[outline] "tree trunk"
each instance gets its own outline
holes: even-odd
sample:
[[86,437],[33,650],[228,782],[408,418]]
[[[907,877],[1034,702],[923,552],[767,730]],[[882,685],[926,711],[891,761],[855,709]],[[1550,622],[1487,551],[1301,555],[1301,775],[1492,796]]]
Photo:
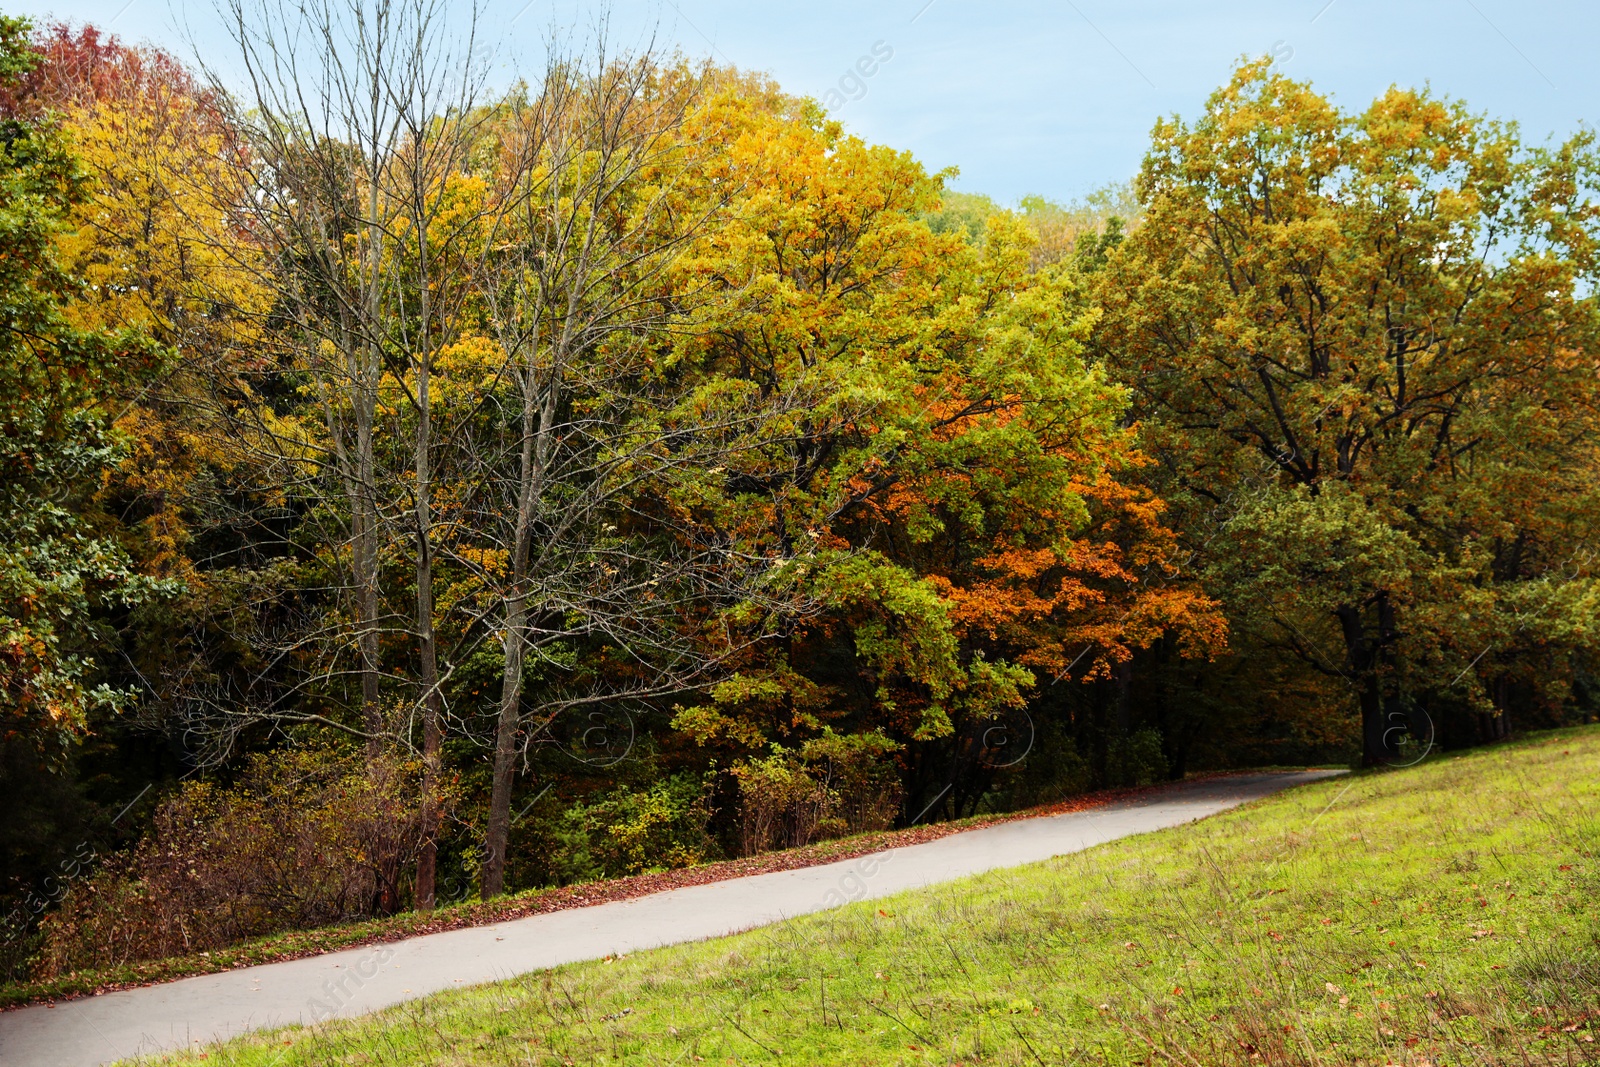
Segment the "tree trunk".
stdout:
[[1510,702],[1510,686],[1508,678],[1502,675],[1496,678],[1490,688],[1494,712],[1480,714],[1480,740],[1484,743],[1494,743],[1505,739],[1510,736],[1509,706]]
[[1391,760],[1386,745],[1387,732],[1380,681],[1376,673],[1370,670],[1363,675],[1360,696],[1363,747],[1362,767],[1385,766]]
[[[380,699],[381,662],[379,637],[381,604],[379,563],[380,553],[373,430],[376,389],[363,381],[358,370],[356,397],[356,483],[352,494],[353,522],[352,556],[357,589],[358,643],[362,665],[362,711],[369,775],[376,781],[384,774],[378,764],[384,754],[384,721]],[[387,855],[375,856],[372,909],[379,914],[393,914],[399,907],[398,873]]]
[[1372,599],[1378,611],[1378,626],[1376,634],[1369,634],[1361,606],[1343,606],[1336,611],[1346,643],[1349,677],[1358,687],[1362,734],[1362,767],[1388,766],[1399,754],[1395,743],[1408,727],[1396,694],[1387,690],[1385,675],[1393,665],[1393,649],[1397,636],[1392,605],[1386,592],[1380,592]]
[[1107,710],[1109,687],[1107,682],[1102,679],[1090,683],[1090,761],[1091,779],[1097,789],[1110,786],[1111,757],[1110,748],[1110,725]]
[[[377,629],[380,605],[380,556],[377,532],[376,469],[373,434],[383,362],[381,348],[370,332],[362,338],[358,365],[352,369],[358,422],[358,494],[362,504],[366,533],[366,554],[359,579],[364,613],[362,636],[364,716],[369,733],[367,752],[370,763],[382,756],[382,711],[379,705],[379,637]],[[369,261],[364,267],[362,300],[368,329],[378,322],[379,264],[383,232],[379,219],[378,186],[372,181],[368,190],[365,236]],[[368,159],[368,174],[378,174],[377,161]]]
[[1131,714],[1133,673],[1131,660],[1124,660],[1116,664],[1113,673],[1115,694],[1114,699],[1114,729],[1119,736],[1125,738],[1131,733]]
[[520,710],[526,624],[526,603],[521,597],[513,597],[508,601],[504,645],[505,661],[499,717],[497,722],[490,804],[481,881],[481,899],[488,900],[504,892],[506,855],[509,843],[511,794],[514,782],[517,737],[521,720]]
[[549,431],[554,415],[555,387],[548,388],[542,410],[538,403],[536,369],[531,358],[521,377],[523,402],[517,514],[512,540],[510,589],[505,604],[504,662],[501,703],[497,724],[490,803],[481,876],[480,894],[485,901],[504,892],[506,854],[509,844],[511,795],[514,782],[517,740],[521,721],[521,704],[528,620],[527,579],[533,522],[543,476],[549,457]]
[[416,483],[415,517],[417,545],[416,570],[416,619],[423,717],[422,844],[418,859],[415,888],[416,907],[422,911],[434,908],[439,814],[437,794],[441,768],[442,704],[434,624],[431,567],[431,416],[429,356],[425,353],[419,363],[417,393],[418,418],[415,449]]
[[377,515],[373,495],[375,484],[372,414],[363,397],[358,397],[355,483],[352,494],[353,524],[352,562],[357,593],[357,644],[361,660],[362,722],[367,735],[365,749],[369,764],[377,761],[382,754],[383,721],[380,700],[379,592]]

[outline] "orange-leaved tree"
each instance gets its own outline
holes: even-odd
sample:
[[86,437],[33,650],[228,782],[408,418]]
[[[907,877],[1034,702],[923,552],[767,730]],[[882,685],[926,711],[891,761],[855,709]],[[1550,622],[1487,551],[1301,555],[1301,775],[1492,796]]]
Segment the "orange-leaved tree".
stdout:
[[997,762],[996,738],[1010,737],[1041,681],[1098,678],[1162,635],[1180,633],[1186,654],[1207,656],[1226,640],[1216,606],[1168,564],[1172,539],[1156,502],[1132,480],[1143,461],[1123,420],[1126,394],[1080,356],[1095,315],[1070,267],[1030,268],[1036,237],[1021,219],[996,214],[976,238],[933,231],[926,218],[939,207],[944,175],[928,175],[908,154],[866,145],[800,102],[786,110],[748,106],[725,163],[740,189],[733,223],[708,237],[697,265],[741,288],[742,308],[683,345],[681,357],[715,369],[724,405],[771,405],[756,442],[725,469],[708,472],[702,504],[751,537],[808,606],[809,614],[675,721],[681,731],[737,760],[829,735],[886,738],[905,751],[910,808],[941,800],[953,810],[971,809]]

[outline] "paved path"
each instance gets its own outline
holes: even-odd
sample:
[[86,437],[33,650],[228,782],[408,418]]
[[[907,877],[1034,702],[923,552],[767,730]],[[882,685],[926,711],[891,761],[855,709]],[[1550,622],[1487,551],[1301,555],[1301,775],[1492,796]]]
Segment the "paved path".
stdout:
[[1179,825],[1285,788],[1342,772],[1312,771],[1241,775],[1186,784],[1088,811],[1009,822],[847,861],[666,891],[659,894],[223,973],[0,1014],[0,1064],[4,1067],[93,1067],[123,1058],[228,1038],[250,1030],[357,1015],[438,991],[502,979],[567,963],[729,934],[860,899],[878,897],[999,868],[1039,861],[1138,833]]

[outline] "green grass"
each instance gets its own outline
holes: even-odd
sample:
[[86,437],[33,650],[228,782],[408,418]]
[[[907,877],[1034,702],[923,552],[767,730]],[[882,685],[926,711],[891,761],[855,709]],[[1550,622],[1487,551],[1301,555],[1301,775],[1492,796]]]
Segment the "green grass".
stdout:
[[[1600,729],[1585,727],[1409,768],[1308,786],[1187,827],[1142,836],[1059,859],[791,921],[743,935],[529,975],[520,980],[427,998],[363,1019],[248,1038],[208,1050],[205,1065],[240,1065],[745,1064],[1369,1063],[1442,1064],[1600,1062]],[[167,1062],[199,1064],[195,1053]]]

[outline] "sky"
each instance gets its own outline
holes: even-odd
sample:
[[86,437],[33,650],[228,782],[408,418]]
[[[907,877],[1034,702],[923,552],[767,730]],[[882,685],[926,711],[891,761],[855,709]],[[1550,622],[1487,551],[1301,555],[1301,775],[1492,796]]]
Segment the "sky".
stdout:
[[[931,169],[960,168],[953,187],[1010,202],[1030,193],[1065,202],[1136,173],[1155,119],[1164,115],[1194,116],[1240,58],[1272,55],[1285,73],[1311,82],[1346,108],[1358,109],[1392,84],[1431,87],[1494,117],[1517,120],[1530,140],[1563,137],[1600,118],[1600,4],[1592,0],[1190,0],[614,0],[609,6],[610,36],[624,44],[654,37],[689,53],[772,74],[786,90],[828,101],[834,115],[864,139],[910,150]],[[197,52],[225,75],[228,50],[209,0],[12,0],[9,11],[97,24],[132,42],[154,43],[188,59]],[[599,8],[569,0],[480,0],[480,23],[503,69],[536,67],[550,27],[590,28]]]

